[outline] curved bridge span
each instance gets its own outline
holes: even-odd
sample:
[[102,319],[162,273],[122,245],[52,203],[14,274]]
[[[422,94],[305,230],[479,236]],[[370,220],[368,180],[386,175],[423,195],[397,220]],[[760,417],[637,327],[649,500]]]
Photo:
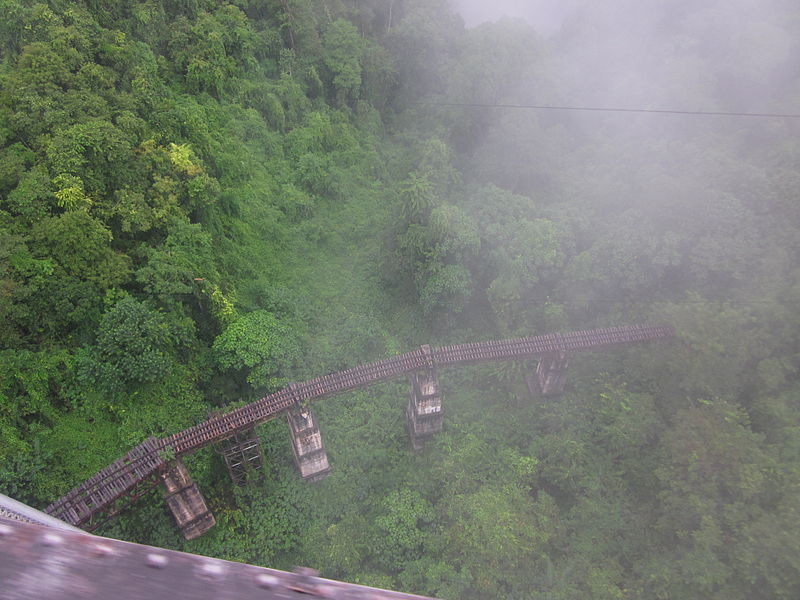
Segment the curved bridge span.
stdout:
[[[163,439],[150,438],[49,506],[46,512],[73,525],[90,525],[97,514],[119,511],[120,500],[134,500],[153,485],[163,483],[176,494],[192,487],[191,478],[182,466],[180,472],[174,472],[174,460],[203,448],[235,437],[259,424],[291,411],[307,401],[366,387],[407,374],[434,373],[436,368],[500,361],[524,360],[538,357],[540,361],[539,372],[544,368],[563,373],[568,355],[577,351],[598,349],[673,336],[672,327],[661,325],[627,325],[618,327],[435,347],[425,346],[413,351],[295,384],[227,413],[215,416],[204,422]],[[546,394],[544,382],[550,375],[540,373],[541,391]]]

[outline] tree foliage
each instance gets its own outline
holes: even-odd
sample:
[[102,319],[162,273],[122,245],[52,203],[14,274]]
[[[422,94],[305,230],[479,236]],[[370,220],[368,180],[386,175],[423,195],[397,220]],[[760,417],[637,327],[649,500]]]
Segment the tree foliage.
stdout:
[[395,383],[323,402],[317,408],[334,472],[314,487],[296,476],[284,428],[277,420],[258,430],[269,458],[264,479],[232,492],[218,456],[202,452],[186,458],[219,523],[210,536],[183,542],[155,496],[104,530],[120,537],[278,567],[315,566],[327,576],[447,598],[800,598],[798,363],[800,356],[797,140],[787,122],[663,115],[558,112],[441,105],[445,103],[678,107],[729,112],[792,112],[797,102],[798,11],[788,2],[769,0],[757,10],[746,2],[621,0],[611,9],[603,3],[578,2],[559,35],[545,38],[524,22],[505,20],[467,29],[446,0],[240,0],[138,0],[131,2],[0,0],[0,472],[0,490],[41,507],[151,435],[165,436],[286,384],[431,343],[436,345],[646,321],[667,322],[677,333],[671,342],[572,357],[566,394],[557,400],[529,398],[524,380],[535,364],[495,365],[441,373],[446,390],[446,430],[419,453],[410,452],[402,427],[405,384]]

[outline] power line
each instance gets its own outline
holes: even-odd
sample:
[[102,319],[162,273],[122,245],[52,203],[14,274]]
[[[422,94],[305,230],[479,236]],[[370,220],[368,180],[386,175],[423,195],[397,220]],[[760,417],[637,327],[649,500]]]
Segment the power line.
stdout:
[[[796,306],[800,305],[797,301],[761,300],[714,299],[692,300],[650,300],[644,299],[640,300],[601,298],[563,298],[546,300],[543,304],[561,304],[574,303],[597,304],[633,304],[656,305],[660,304],[683,305],[689,305],[693,304],[700,305],[741,305],[752,306],[765,305]],[[531,304],[530,300],[522,298],[508,299],[501,302],[505,304]]]
[[412,105],[425,106],[478,108],[498,108],[567,111],[600,112],[613,113],[630,113],[653,114],[704,116],[738,117],[755,118],[781,118],[800,119],[800,114],[784,113],[762,113],[742,112],[706,111],[630,108],[579,106],[508,104],[493,104],[458,102],[411,102]]

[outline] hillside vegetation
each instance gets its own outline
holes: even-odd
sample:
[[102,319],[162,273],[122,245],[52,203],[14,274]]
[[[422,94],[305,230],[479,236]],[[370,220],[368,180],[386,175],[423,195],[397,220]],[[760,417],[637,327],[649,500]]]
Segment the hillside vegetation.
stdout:
[[674,325],[676,340],[574,358],[563,398],[531,400],[523,380],[532,363],[485,366],[440,373],[446,394],[446,429],[422,453],[411,452],[402,423],[408,385],[397,382],[327,400],[315,406],[334,472],[318,484],[303,483],[293,468],[286,424],[280,419],[259,428],[268,463],[264,479],[234,489],[219,456],[209,449],[186,459],[219,524],[200,540],[183,541],[156,491],[99,531],[104,535],[280,568],[308,564],[332,578],[446,598],[787,599],[800,598],[800,145],[800,120],[490,108],[482,105],[551,105],[790,113],[800,107],[800,11],[789,2],[652,0],[587,3],[547,40],[524,22],[505,20],[468,30],[444,0],[81,0],[0,0],[0,491],[40,508],[150,436],[167,436],[218,411],[298,381],[412,349],[421,343],[444,344],[649,321]]

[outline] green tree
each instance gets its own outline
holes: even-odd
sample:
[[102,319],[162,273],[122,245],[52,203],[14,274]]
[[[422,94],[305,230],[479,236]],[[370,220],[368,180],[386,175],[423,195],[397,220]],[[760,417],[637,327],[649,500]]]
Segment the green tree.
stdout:
[[96,343],[93,349],[88,368],[95,379],[109,392],[118,392],[127,387],[158,382],[167,376],[173,366],[170,352],[173,344],[173,334],[163,315],[131,297],[124,297],[113,305],[103,316],[98,328]]
[[199,291],[217,282],[219,278],[214,259],[211,235],[198,224],[191,224],[184,220],[175,219],[170,225],[167,236],[163,243],[157,247],[146,249],[147,263],[136,271],[136,277],[150,297],[157,298],[167,306],[180,302],[186,296],[192,294],[197,295]]
[[101,221],[93,217],[86,210],[72,210],[57,216],[46,218],[34,225],[31,236],[37,250],[61,267],[62,273],[94,283],[100,288],[111,287],[127,279],[130,272],[130,258],[112,249],[112,233]]
[[391,571],[402,571],[407,563],[422,557],[423,546],[428,536],[425,526],[434,520],[433,506],[418,493],[411,490],[395,490],[387,495],[382,502],[382,512],[374,519],[378,536],[374,543],[377,547],[375,551],[383,567]]
[[330,83],[339,102],[356,100],[362,81],[362,70],[361,63],[365,45],[355,26],[351,23],[343,19],[337,19],[328,25],[322,38],[323,62],[327,69]]
[[296,335],[289,324],[278,319],[270,312],[263,310],[255,310],[241,316],[229,324],[214,342],[213,347],[216,359],[223,369],[249,370],[246,379],[252,386],[274,388],[286,382],[300,359],[300,348]]

